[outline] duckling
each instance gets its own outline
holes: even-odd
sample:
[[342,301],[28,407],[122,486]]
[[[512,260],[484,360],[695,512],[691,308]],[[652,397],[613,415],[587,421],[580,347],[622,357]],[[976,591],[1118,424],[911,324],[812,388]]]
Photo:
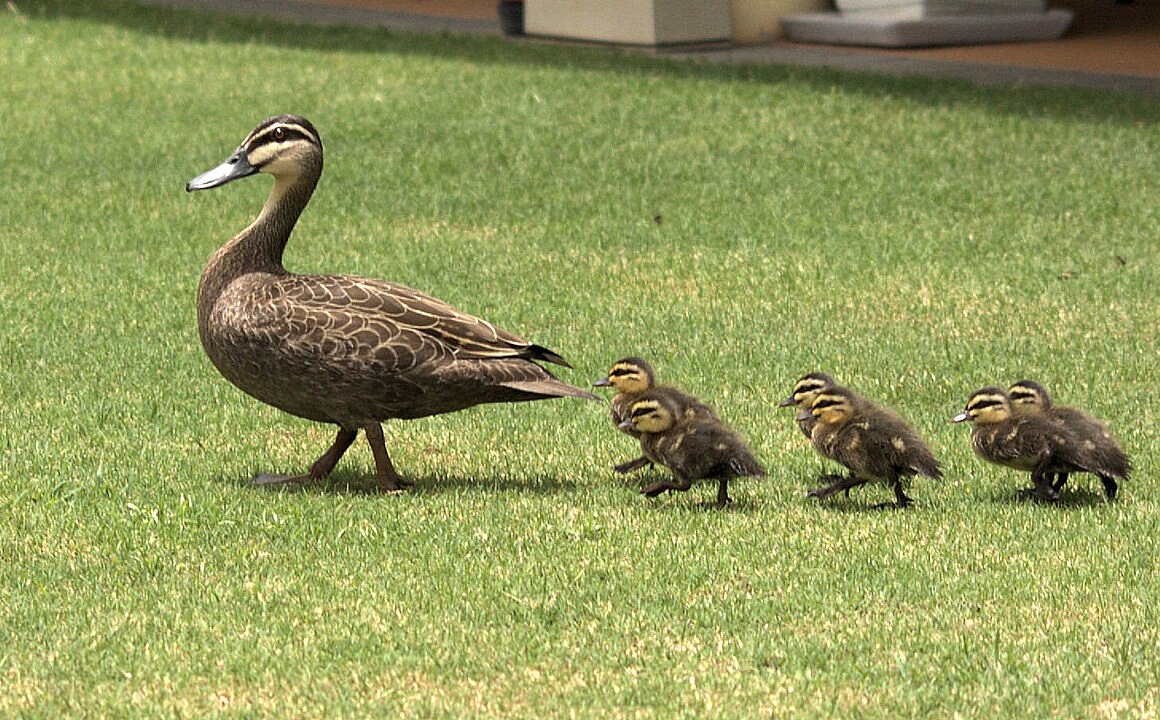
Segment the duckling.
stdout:
[[342,275],[300,275],[283,268],[282,253],[321,176],[324,155],[318,131],[307,119],[294,115],[280,115],[262,121],[223,163],[188,182],[187,191],[213,188],[261,172],[274,177],[273,188],[258,217],[213,254],[202,274],[196,295],[199,336],[210,360],[227,380],[254,398],[296,416],[338,426],[337,438],[304,474],[292,476],[258,475],[256,484],[324,479],[363,429],[374,456],[378,490],[391,491],[406,485],[389,460],[381,424],[383,420],[417,418],[455,411],[483,403],[527,401],[559,397],[598,399],[595,395],[557,379],[536,361],[571,367],[560,355],[419,291],[385,281]]
[[628,417],[620,424],[624,430],[632,429],[639,434],[643,453],[650,461],[665,466],[673,472],[674,479],[652,483],[640,491],[651,498],[665,491],[687,491],[694,481],[714,478],[718,480],[717,504],[722,507],[730,501],[727,491],[728,479],[740,477],[764,477],[766,472],[744,441],[715,416],[710,416],[692,411],[683,393],[664,388],[654,388],[633,401],[629,408]]
[[[671,386],[658,386],[655,371],[650,363],[639,357],[631,356],[614,362],[605,378],[593,382],[594,387],[613,387],[617,392],[610,404],[610,413],[612,421],[620,430],[634,437],[639,437],[640,433],[633,429],[631,423],[624,423],[628,418],[631,404],[646,392],[656,387],[662,387],[667,393],[679,395],[681,400],[689,411],[716,420],[717,416],[712,408],[693,397]],[[632,460],[615,465],[614,470],[619,473],[627,473],[653,464],[647,457],[642,456]]]
[[[1107,500],[1115,499],[1118,488],[1116,478],[1127,480],[1131,470],[1131,460],[1122,450],[1105,423],[1075,408],[1054,405],[1046,387],[1032,380],[1020,380],[1007,390],[1015,415],[1043,414],[1069,431],[1078,443],[1078,450],[1087,466],[1099,469],[1095,472],[1103,484]],[[1057,492],[1063,488],[1069,475],[1062,471],[1051,484]]]
[[846,467],[850,475],[829,486],[812,490],[807,495],[821,500],[871,481],[885,484],[893,490],[899,507],[909,506],[914,502],[904,493],[902,480],[919,474],[935,479],[942,477],[939,461],[934,457],[924,440],[896,413],[863,400],[847,388],[834,386],[817,394],[809,408],[803,408],[798,415],[800,420],[813,419],[811,440],[818,453]]
[[1036,497],[1044,501],[1056,501],[1059,496],[1051,481],[1056,473],[1093,472],[1077,451],[1079,446],[1069,429],[1043,414],[1016,414],[1009,396],[1002,388],[991,386],[976,390],[969,398],[963,411],[952,418],[954,423],[973,422],[971,439],[974,452],[983,460],[1030,473]]
[[[811,407],[814,399],[822,392],[838,385],[833,378],[827,374],[819,372],[811,372],[798,379],[794,386],[790,396],[779,403],[779,407],[786,407],[799,405],[807,409]],[[816,419],[811,415],[807,414],[796,420],[799,428],[807,438],[811,438]]]

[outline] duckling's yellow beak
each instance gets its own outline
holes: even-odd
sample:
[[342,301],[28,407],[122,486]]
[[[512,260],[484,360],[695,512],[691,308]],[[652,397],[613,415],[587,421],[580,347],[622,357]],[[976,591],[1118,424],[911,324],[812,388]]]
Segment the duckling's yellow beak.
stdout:
[[970,420],[970,417],[967,412],[964,411],[954,416],[951,420],[952,423],[959,423],[964,422]]

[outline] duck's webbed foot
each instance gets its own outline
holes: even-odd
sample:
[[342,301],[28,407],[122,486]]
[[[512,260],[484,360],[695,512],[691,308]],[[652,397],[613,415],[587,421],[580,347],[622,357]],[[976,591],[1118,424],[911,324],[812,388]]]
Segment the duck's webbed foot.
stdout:
[[644,456],[639,457],[613,466],[614,471],[621,474],[626,474],[646,467],[650,467],[654,464]]
[[257,486],[315,482],[320,481],[328,477],[343,455],[353,442],[357,434],[357,430],[350,430],[340,428],[334,442],[312,465],[307,473],[296,475],[276,475],[263,473],[255,475],[252,481],[253,485]]

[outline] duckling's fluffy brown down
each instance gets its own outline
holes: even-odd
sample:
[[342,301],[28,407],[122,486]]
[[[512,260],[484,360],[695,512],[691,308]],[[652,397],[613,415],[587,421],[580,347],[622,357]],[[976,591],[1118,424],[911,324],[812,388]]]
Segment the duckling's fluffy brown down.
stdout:
[[[1127,480],[1131,472],[1131,462],[1105,423],[1076,408],[1055,405],[1050,394],[1042,384],[1031,380],[1022,380],[1012,385],[1007,391],[1015,415],[1042,415],[1068,433],[1073,439],[1074,449],[1081,464],[1092,469],[1102,482],[1107,499],[1112,500],[1116,498],[1118,487],[1117,479]],[[1056,473],[1051,487],[1058,492],[1066,485],[1069,474],[1065,472]]]
[[850,475],[829,486],[810,491],[809,495],[822,499],[869,482],[883,483],[894,491],[898,506],[905,507],[913,502],[904,492],[903,480],[918,475],[938,479],[942,477],[940,465],[921,436],[893,411],[873,404],[845,388],[832,387],[814,398],[812,407],[799,413],[799,418],[812,414],[815,421],[811,436],[812,444],[819,454],[846,467]]
[[[719,419],[712,408],[695,397],[672,386],[658,384],[656,372],[651,363],[637,356],[629,356],[616,361],[611,366],[607,375],[592,384],[596,387],[611,387],[617,390],[610,403],[610,416],[613,423],[618,429],[634,438],[639,438],[640,434],[630,422],[631,405],[647,392],[656,389],[677,399],[687,411],[713,421]],[[619,473],[627,473],[651,465],[652,461],[643,456],[614,465],[613,469]]]
[[[669,468],[673,473],[674,479],[654,482],[641,490],[649,498],[668,491],[687,491],[696,480],[718,479],[718,505],[723,506],[729,502],[727,488],[729,479],[741,477],[763,477],[767,473],[743,439],[714,415],[696,413],[686,404],[683,393],[654,388],[637,399],[631,407],[628,423],[632,423],[639,429],[642,452],[651,461]],[[642,424],[640,415],[656,405],[663,422],[651,432]]]
[[[1042,413],[1015,413],[1007,391],[990,385],[972,393],[963,411],[953,418],[953,422],[969,422],[973,424],[971,436],[972,447],[978,457],[989,462],[1030,473],[1035,495],[1042,501],[1058,500],[1059,494],[1052,481],[1055,475],[1083,472],[1099,475],[1102,469],[1094,465],[1081,440],[1070,428]],[[1114,497],[1114,488],[1108,497]]]

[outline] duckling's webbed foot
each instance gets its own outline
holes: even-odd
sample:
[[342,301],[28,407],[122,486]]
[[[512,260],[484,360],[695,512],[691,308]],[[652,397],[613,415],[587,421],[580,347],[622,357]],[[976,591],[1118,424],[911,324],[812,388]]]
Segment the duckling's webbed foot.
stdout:
[[357,434],[357,430],[340,429],[333,444],[313,463],[309,471],[304,474],[286,476],[282,475],[258,474],[251,480],[254,486],[294,483],[316,482],[327,478],[343,455],[353,442]]
[[864,484],[865,480],[858,479],[851,477],[846,477],[831,475],[824,475],[818,479],[823,480],[837,478],[837,482],[825,487],[817,488],[811,490],[807,493],[807,497],[812,497],[822,500],[826,499],[839,492],[846,491]]
[[1032,473],[1033,488],[1032,491],[1035,499],[1044,502],[1056,502],[1059,498],[1059,493],[1053,486],[1051,479],[1051,475]]
[[668,480],[655,482],[643,488],[640,492],[649,497],[654,497],[666,491],[685,491],[689,490],[692,484],[692,480],[682,479],[677,480]]
[[365,426],[364,431],[375,462],[378,483],[377,488],[379,492],[390,492],[402,490],[413,484],[404,480],[395,470],[385,447],[385,440],[381,424],[374,423]]
[[652,466],[654,464],[647,458],[643,456],[613,466],[614,471],[621,474],[626,474],[639,469]]

